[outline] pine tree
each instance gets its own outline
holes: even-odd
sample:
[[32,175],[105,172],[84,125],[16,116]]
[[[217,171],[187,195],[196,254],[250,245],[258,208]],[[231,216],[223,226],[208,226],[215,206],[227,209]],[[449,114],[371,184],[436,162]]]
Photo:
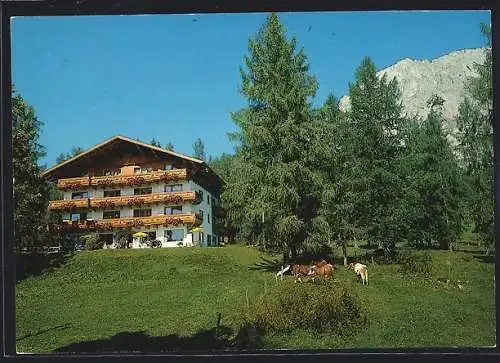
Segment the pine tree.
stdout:
[[194,153],[193,155],[194,157],[199,159],[205,161],[206,157],[205,158],[204,144],[203,140],[201,138],[197,138],[194,144],[193,145]]
[[56,159],[56,164],[59,164],[81,153],[84,151],[81,147],[77,146],[78,147],[73,147],[70,153],[64,154],[65,153],[60,153],[58,157]]
[[174,151],[174,147],[172,143],[170,142],[169,141],[165,147],[165,149],[170,151]]
[[316,203],[315,194],[318,182],[308,164],[309,142],[311,138],[310,117],[310,100],[315,94],[317,87],[316,79],[309,74],[306,56],[302,50],[296,51],[296,39],[287,40],[284,29],[277,14],[272,13],[256,36],[249,41],[249,55],[244,57],[246,69],[240,69],[242,80],[241,93],[247,98],[248,106],[231,116],[241,131],[231,135],[231,139],[236,142],[236,154],[228,186],[222,197],[230,208],[232,221],[239,227],[239,237],[247,242],[282,251],[285,259],[295,259],[311,231]]
[[445,121],[442,114],[443,99],[435,95],[429,101],[430,112],[425,120],[420,124],[414,123],[413,128],[408,134],[406,146],[401,165],[405,175],[404,187],[405,192],[401,209],[401,223],[405,225],[403,236],[413,245],[421,248],[430,247],[436,244],[443,249],[451,248],[462,230],[465,192],[465,186],[462,174],[443,128]]
[[477,232],[479,232],[486,244],[492,248],[494,244],[494,166],[493,143],[493,106],[492,75],[491,27],[481,24],[481,30],[487,41],[486,55],[484,63],[473,65],[477,75],[468,79],[467,93],[459,108],[459,113],[456,120],[459,131],[459,149],[461,153],[472,193],[469,199],[469,210]]
[[45,155],[44,149],[39,143],[39,136],[42,123],[36,116],[33,108],[27,104],[20,94],[13,90],[12,105],[13,133],[13,166],[14,188],[14,241],[17,249],[25,248],[33,249],[42,245],[46,235],[46,231],[44,227],[49,197],[49,186],[41,177],[42,168],[38,165],[39,159]]
[[154,138],[153,138],[150,143],[153,146],[160,147],[161,149],[161,144]]
[[344,169],[339,182],[340,197],[339,208],[348,211],[349,219],[345,222],[349,227],[344,238],[355,238],[355,233],[361,233],[367,238],[369,243],[374,242],[387,251],[391,251],[398,240],[398,218],[396,205],[401,192],[401,182],[395,162],[398,158],[402,142],[402,129],[406,119],[401,117],[402,106],[400,100],[400,92],[396,79],[388,80],[385,75],[379,78],[376,73],[375,63],[366,56],[356,71],[354,84],[349,85],[351,109],[348,115],[349,127],[346,131],[343,144],[345,157],[343,165]]

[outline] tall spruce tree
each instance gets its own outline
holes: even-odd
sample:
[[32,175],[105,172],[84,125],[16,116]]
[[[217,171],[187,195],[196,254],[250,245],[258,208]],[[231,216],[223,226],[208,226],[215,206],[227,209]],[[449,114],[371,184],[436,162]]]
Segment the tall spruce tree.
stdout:
[[481,30],[487,41],[486,55],[484,63],[473,65],[477,75],[470,78],[467,85],[467,93],[459,108],[459,112],[456,120],[459,132],[459,149],[462,156],[472,193],[469,199],[469,212],[474,223],[476,230],[491,249],[494,245],[494,166],[493,143],[493,106],[492,73],[491,32],[491,28],[482,23]]
[[322,186],[319,210],[313,224],[314,230],[307,242],[309,250],[324,251],[325,248],[334,249],[341,246],[345,265],[347,261],[347,245],[348,239],[357,233],[354,223],[354,204],[352,200],[347,200],[353,195],[348,192],[348,182],[346,184],[344,163],[349,152],[346,141],[346,137],[350,127],[345,115],[338,107],[338,100],[331,94],[320,109],[314,111],[315,131],[311,143],[310,164],[314,166],[315,171],[321,180]]
[[13,90],[12,103],[13,141],[13,166],[14,188],[14,237],[16,249],[26,248],[31,250],[42,245],[47,231],[44,224],[46,215],[49,197],[49,186],[40,176],[42,169],[39,165],[39,159],[45,155],[44,149],[39,143],[40,130],[42,123],[36,116],[33,108],[27,104],[19,93]]
[[400,236],[405,238],[413,245],[420,248],[430,247],[436,245],[443,249],[451,248],[462,230],[465,192],[465,186],[462,173],[443,129],[445,122],[442,113],[442,106],[444,101],[441,97],[434,95],[428,102],[430,111],[426,119],[421,123],[415,122],[407,134],[405,151],[400,163],[404,176],[404,195],[402,199],[400,225],[405,225]]
[[398,217],[396,210],[397,201],[401,193],[401,182],[395,161],[398,159],[402,142],[402,129],[406,120],[401,117],[402,105],[400,99],[400,91],[395,78],[389,81],[384,74],[380,79],[376,74],[375,63],[366,56],[356,71],[354,84],[349,85],[351,109],[348,114],[349,124],[344,143],[346,157],[343,165],[345,169],[340,182],[341,198],[339,207],[350,211],[348,237],[353,235],[357,231],[362,231],[370,243],[374,242],[387,251],[391,250],[398,241]]
[[318,181],[307,162],[311,134],[309,126],[311,105],[310,100],[315,94],[317,87],[316,79],[309,74],[307,60],[303,50],[296,51],[296,38],[288,40],[278,15],[273,13],[267,18],[266,22],[255,37],[249,40],[249,55],[244,57],[246,69],[241,69],[242,84],[241,91],[248,101],[248,106],[231,116],[241,131],[232,135],[232,139],[237,141],[236,154],[227,188],[222,197],[231,209],[231,217],[239,229],[239,237],[247,242],[280,250],[286,259],[295,259],[311,230],[317,196]]

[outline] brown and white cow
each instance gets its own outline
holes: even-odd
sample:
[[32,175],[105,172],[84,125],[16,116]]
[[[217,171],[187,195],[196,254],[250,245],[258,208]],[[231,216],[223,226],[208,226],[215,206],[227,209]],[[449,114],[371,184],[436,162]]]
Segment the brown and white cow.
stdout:
[[325,262],[320,264],[311,266],[311,267],[308,273],[309,276],[316,276],[328,278],[332,278],[333,276],[333,272],[334,268],[333,265]]

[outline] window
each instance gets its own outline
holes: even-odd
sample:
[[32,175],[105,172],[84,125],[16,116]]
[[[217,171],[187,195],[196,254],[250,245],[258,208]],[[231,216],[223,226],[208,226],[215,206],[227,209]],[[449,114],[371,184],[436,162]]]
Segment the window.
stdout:
[[203,210],[199,210],[198,213],[203,221],[204,218],[204,211]]
[[183,189],[183,185],[181,184],[174,184],[172,185],[165,185],[165,187],[164,191],[167,192],[181,192]]
[[211,236],[209,233],[207,236],[207,245],[210,246],[211,246],[211,241],[212,243]]
[[118,210],[116,211],[104,211],[103,214],[103,219],[109,219],[116,218],[120,218],[120,211]]
[[152,192],[152,187],[148,187],[144,188],[138,188],[134,189],[134,195],[138,195],[151,194]]
[[168,206],[170,207],[165,207],[164,213],[165,215],[169,215],[182,214],[182,206]]
[[141,167],[134,167],[134,174],[137,174],[141,172]]
[[84,192],[73,192],[72,195],[71,199],[81,199],[88,198],[88,192],[86,191]]
[[104,177],[105,176],[118,175],[122,172],[121,171],[120,169],[105,169],[103,172]]
[[122,195],[120,190],[105,190],[104,193],[104,197],[114,197]]
[[147,217],[152,215],[152,210],[150,209],[138,209],[133,211],[133,216],[136,217]]
[[71,216],[71,221],[82,221],[87,219],[87,213],[72,213]]
[[164,164],[164,170],[172,170],[172,165],[170,164]]
[[182,241],[184,238],[184,229],[169,229],[164,231],[164,236],[167,241]]
[[211,214],[207,213],[207,222],[210,223],[210,215]]
[[207,202],[209,206],[210,204],[210,197],[207,193]]

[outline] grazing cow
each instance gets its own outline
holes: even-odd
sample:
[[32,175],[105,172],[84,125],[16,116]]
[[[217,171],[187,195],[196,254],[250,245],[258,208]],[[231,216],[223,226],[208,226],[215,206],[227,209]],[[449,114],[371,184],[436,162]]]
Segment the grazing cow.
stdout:
[[355,263],[350,263],[348,268],[352,268],[356,274],[360,276],[362,280],[363,286],[365,283],[368,284],[368,270],[366,265],[359,263],[353,264]]
[[324,266],[328,264],[328,262],[323,259],[320,261],[314,261],[312,264],[315,266],[320,267]]
[[281,279],[283,279],[283,274],[287,271],[291,269],[292,275],[294,277],[294,281],[297,282],[297,280],[302,283],[301,277],[306,276],[307,276],[310,270],[310,266],[306,265],[296,264],[290,264],[292,265],[287,265],[287,266],[276,273],[275,279],[277,280],[278,276],[281,276]]
[[277,282],[278,276],[281,276],[281,280],[283,280],[283,274],[290,269],[291,265],[289,265],[284,268],[282,267],[284,266],[281,266],[281,270],[277,272],[276,276],[275,277],[275,278]]
[[315,265],[311,266],[310,271],[309,269],[308,275],[312,275],[316,276],[332,278],[333,276],[333,269],[334,269],[333,265],[325,262],[318,265]]

